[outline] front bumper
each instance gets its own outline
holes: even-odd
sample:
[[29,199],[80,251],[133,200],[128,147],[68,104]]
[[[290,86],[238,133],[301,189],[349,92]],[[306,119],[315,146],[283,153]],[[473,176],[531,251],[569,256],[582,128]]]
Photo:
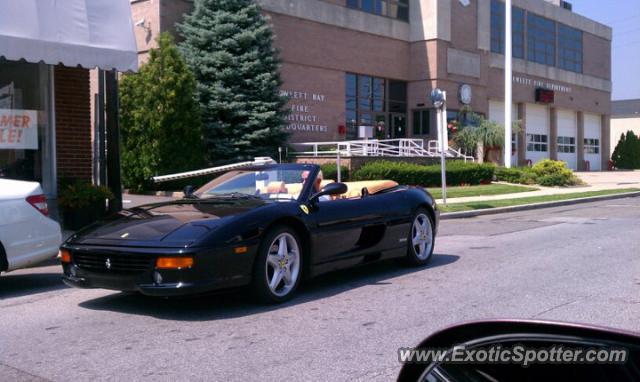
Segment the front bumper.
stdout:
[[65,284],[71,287],[87,289],[98,288],[122,291],[138,292],[145,295],[152,296],[163,297],[182,296],[207,292],[221,289],[225,289],[234,285],[229,283],[213,281],[207,282],[190,282],[168,283],[157,284],[153,283],[143,284],[138,283],[132,280],[124,280],[121,278],[98,278],[94,276],[90,278],[73,276],[64,274],[62,280]]
[[[193,254],[185,251],[165,250],[155,248],[120,248],[63,246],[71,252],[72,263],[62,264],[63,274],[62,281],[69,286],[79,288],[100,288],[120,291],[137,292],[145,295],[170,297],[196,294],[246,285],[250,280],[253,252],[239,255],[229,255],[230,249],[194,250]],[[191,268],[175,269],[156,269],[155,260],[160,256],[190,256],[194,258],[194,264]],[[110,265],[106,266],[108,260]]]

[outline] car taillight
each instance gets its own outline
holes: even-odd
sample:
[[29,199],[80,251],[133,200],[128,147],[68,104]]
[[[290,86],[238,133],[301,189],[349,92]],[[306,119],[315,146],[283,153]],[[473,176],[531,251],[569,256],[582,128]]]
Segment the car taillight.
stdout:
[[45,216],[48,216],[48,207],[45,195],[41,194],[39,195],[33,195],[26,198],[26,201],[30,204]]

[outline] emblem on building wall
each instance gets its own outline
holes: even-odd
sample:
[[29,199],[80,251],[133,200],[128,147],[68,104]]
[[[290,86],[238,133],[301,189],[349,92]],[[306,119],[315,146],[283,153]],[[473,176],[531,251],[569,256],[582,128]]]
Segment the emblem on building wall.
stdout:
[[466,84],[462,84],[459,89],[459,99],[461,103],[467,105],[471,103],[472,95],[472,90],[470,85]]

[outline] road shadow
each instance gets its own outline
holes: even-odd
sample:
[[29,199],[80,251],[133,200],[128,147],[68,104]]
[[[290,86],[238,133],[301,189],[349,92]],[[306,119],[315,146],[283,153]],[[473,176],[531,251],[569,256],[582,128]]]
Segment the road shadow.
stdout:
[[435,254],[427,267],[409,267],[392,260],[365,265],[324,275],[302,284],[295,297],[289,302],[279,305],[262,305],[254,300],[246,288],[223,293],[185,298],[152,298],[138,294],[118,293],[82,302],[79,306],[88,309],[148,316],[160,319],[183,321],[208,321],[241,317],[297,305],[334,296],[347,291],[370,285],[380,285],[393,284],[389,279],[409,274],[426,271],[453,263],[459,259],[457,255]]
[[3,273],[0,277],[0,300],[47,292],[67,288],[61,280],[61,273],[41,273],[19,274]]

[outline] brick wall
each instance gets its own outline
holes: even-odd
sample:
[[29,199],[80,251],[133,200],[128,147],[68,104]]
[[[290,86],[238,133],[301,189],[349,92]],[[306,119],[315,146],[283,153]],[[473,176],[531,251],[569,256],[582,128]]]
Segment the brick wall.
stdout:
[[55,91],[56,139],[58,186],[63,179],[82,179],[91,180],[92,174],[91,116],[90,102],[89,71],[85,69],[56,66],[54,71]]

